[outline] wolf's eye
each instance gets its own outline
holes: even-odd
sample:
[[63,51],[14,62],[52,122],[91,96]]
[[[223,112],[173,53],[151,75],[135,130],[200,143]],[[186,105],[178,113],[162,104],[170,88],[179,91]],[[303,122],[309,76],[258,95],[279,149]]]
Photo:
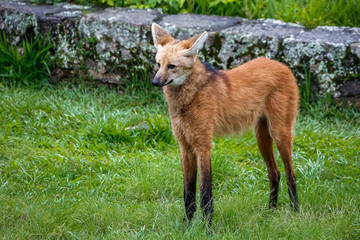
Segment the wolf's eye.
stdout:
[[160,63],[157,63],[157,67],[161,68],[160,67]]
[[172,64],[169,64],[168,67],[168,69],[174,69],[176,66]]

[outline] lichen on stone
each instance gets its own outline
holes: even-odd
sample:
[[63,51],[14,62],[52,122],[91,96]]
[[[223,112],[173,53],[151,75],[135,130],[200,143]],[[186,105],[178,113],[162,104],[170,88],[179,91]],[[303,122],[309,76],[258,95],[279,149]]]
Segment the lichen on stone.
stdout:
[[16,46],[19,40],[20,42],[21,37],[25,35],[27,29],[31,28],[34,32],[36,36],[39,34],[38,21],[37,17],[33,15],[29,15],[21,12],[5,11],[4,14],[4,29],[5,29],[9,32],[16,35],[18,37],[13,39],[16,41],[12,43]]

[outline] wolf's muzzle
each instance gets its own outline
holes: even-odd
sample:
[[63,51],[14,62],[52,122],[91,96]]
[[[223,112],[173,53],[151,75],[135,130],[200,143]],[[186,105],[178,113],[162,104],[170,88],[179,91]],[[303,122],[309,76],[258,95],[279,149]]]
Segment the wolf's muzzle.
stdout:
[[160,78],[154,78],[152,82],[153,85],[157,87],[162,87],[169,84],[173,82],[173,79],[172,79],[169,81],[163,82],[165,83],[160,83]]

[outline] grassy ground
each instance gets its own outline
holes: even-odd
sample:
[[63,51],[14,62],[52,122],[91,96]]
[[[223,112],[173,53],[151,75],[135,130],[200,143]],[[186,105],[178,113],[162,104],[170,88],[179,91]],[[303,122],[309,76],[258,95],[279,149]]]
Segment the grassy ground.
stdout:
[[[51,238],[84,239],[247,239],[354,239],[360,238],[360,114],[354,110],[345,109],[341,110],[325,108],[319,104],[306,111],[302,111],[298,118],[294,143],[294,162],[298,183],[298,189],[301,206],[298,214],[290,210],[283,165],[279,160],[282,176],[278,210],[270,211],[267,207],[269,193],[266,167],[258,151],[255,138],[251,132],[240,138],[215,139],[212,154],[215,212],[212,233],[206,232],[201,221],[201,214],[197,215],[194,224],[190,226],[181,222],[184,215],[182,174],[178,147],[171,134],[166,106],[158,91],[152,90],[130,88],[125,91],[116,91],[105,88],[87,88],[82,86],[63,85],[36,90],[0,86],[0,239],[44,239]],[[150,130],[124,130],[144,121],[154,124]]]

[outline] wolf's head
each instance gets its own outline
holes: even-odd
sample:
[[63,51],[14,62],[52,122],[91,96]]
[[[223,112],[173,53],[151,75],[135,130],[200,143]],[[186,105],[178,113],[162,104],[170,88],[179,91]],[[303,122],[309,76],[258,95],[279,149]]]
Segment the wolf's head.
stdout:
[[192,72],[197,56],[198,51],[201,49],[208,36],[207,32],[197,35],[186,40],[180,41],[176,40],[157,24],[153,23],[152,26],[152,32],[154,43],[157,49],[156,60],[156,68],[157,72],[152,82],[154,86],[162,87],[169,84],[178,86],[183,84],[187,78]]

